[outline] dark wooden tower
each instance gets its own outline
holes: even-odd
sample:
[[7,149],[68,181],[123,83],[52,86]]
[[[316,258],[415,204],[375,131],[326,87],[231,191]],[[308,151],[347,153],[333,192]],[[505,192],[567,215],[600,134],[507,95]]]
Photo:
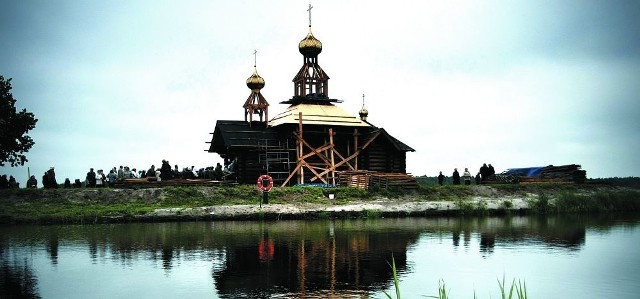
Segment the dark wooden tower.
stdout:
[[260,122],[263,122],[263,115],[264,117],[264,121],[267,127],[268,125],[268,103],[261,93],[261,89],[265,86],[265,82],[263,78],[258,75],[257,68],[255,63],[257,51],[254,51],[254,71],[252,75],[246,80],[246,84],[249,89],[251,89],[251,93],[245,102],[243,106],[245,110],[245,121],[248,121],[250,125],[253,120],[253,115],[256,114],[260,116]]

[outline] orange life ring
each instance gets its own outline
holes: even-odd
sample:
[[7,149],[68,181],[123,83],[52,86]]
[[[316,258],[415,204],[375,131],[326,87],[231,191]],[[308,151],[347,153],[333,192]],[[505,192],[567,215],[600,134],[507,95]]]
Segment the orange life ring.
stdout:
[[[268,175],[262,175],[258,178],[257,183],[257,185],[260,190],[267,192],[273,187],[273,178]],[[269,184],[265,186],[263,183],[263,180],[268,180]]]

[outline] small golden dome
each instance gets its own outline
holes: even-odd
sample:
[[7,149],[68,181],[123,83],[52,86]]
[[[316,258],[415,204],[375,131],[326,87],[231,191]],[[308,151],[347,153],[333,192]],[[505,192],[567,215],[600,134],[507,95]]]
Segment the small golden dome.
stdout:
[[364,106],[363,104],[363,106],[359,112],[359,115],[362,120],[366,120],[366,119],[368,116],[368,111]]
[[322,49],[322,43],[312,35],[311,26],[309,26],[309,31],[307,35],[304,39],[299,42],[299,52],[306,57],[314,57],[321,53]]
[[247,87],[253,91],[257,92],[265,86],[265,82],[263,78],[262,77],[258,75],[257,70],[254,66],[254,72],[246,81]]

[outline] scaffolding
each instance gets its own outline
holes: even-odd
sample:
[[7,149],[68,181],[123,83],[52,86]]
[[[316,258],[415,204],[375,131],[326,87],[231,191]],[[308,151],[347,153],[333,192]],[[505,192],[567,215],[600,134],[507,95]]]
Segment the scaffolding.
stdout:
[[258,161],[272,178],[275,184],[278,185],[284,183],[292,168],[291,165],[296,163],[296,161],[291,161],[290,157],[295,157],[295,148],[290,148],[288,139],[284,141],[276,140],[268,140],[264,139],[259,141],[259,155]]

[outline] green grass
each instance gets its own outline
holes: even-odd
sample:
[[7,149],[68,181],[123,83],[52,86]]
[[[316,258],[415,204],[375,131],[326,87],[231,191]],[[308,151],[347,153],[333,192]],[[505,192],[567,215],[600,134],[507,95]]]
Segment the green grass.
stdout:
[[[156,209],[165,208],[190,208],[225,205],[258,205],[262,199],[262,192],[252,185],[215,187],[183,187],[169,186],[136,190],[122,189],[92,189],[88,188],[74,189],[22,189],[0,190],[0,222],[95,222],[101,217],[121,217],[128,219],[148,214]],[[417,191],[383,190],[364,190],[355,188],[341,187],[328,189],[336,194],[335,199],[329,200],[326,195],[328,190],[318,187],[275,187],[269,193],[269,204],[304,204],[341,205],[356,201],[366,201],[384,198],[418,201],[448,201],[457,207],[460,215],[482,216],[497,212],[507,214],[514,204],[509,200],[505,200],[498,211],[489,210],[484,202],[476,203],[469,200],[479,192],[487,192],[487,188],[475,186],[433,185],[420,185]],[[510,195],[539,194],[528,202],[531,209],[528,213],[537,214],[564,213],[599,213],[632,212],[640,211],[640,190],[598,186],[594,187],[550,183],[548,184],[512,185],[505,184],[489,186],[491,192],[497,196]],[[366,210],[354,216],[366,218],[380,218],[382,213],[376,210]],[[330,213],[317,215],[321,218],[335,217]]]
[[[505,277],[503,276],[502,280],[497,280],[500,291],[501,299],[528,299],[528,296],[525,282],[518,280],[517,284],[515,278],[507,292],[505,281]],[[397,269],[395,264],[395,260],[392,253],[390,265],[393,277],[393,283],[395,291],[395,298],[385,291],[382,291],[388,299],[401,299],[400,285],[397,273]],[[430,296],[421,296],[428,298],[446,299],[450,298],[450,290],[447,290],[445,282],[441,279],[438,283],[438,294]],[[474,298],[478,298],[477,297],[474,289]]]

